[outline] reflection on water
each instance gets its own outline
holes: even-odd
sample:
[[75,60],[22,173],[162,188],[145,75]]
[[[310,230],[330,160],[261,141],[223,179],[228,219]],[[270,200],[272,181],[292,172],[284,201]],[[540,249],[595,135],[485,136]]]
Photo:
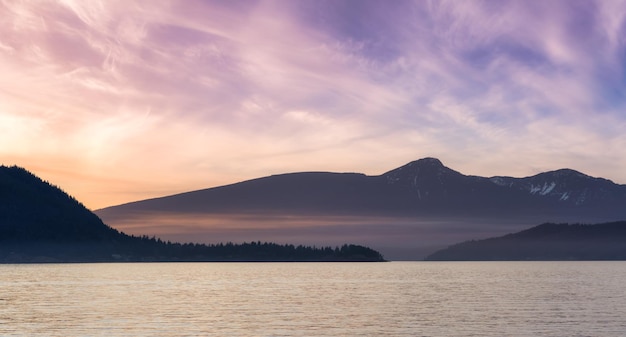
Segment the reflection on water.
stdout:
[[626,262],[468,262],[462,263],[438,262],[394,262],[388,263],[165,263],[139,264],[0,265],[0,336],[207,336],[445,336],[621,336],[626,329],[626,295],[622,284],[626,277]]

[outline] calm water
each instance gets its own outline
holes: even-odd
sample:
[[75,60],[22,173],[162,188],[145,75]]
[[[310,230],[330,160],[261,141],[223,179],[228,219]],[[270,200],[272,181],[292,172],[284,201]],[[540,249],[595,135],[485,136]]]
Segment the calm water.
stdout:
[[5,336],[367,336],[623,336],[626,332],[626,262],[486,262],[482,263],[393,262],[389,263],[189,263],[29,265],[0,265],[0,335]]

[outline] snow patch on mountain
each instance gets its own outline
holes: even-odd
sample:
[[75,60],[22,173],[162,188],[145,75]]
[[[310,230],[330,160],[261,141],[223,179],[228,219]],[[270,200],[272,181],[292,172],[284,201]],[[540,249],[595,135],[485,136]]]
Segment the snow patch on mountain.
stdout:
[[496,185],[503,186],[509,186],[509,187],[513,184],[511,183],[510,183],[505,179],[501,177],[493,177],[488,179]]
[[539,193],[541,195],[546,195],[550,193],[556,186],[556,182],[552,182],[548,185],[547,181],[542,185],[544,186],[540,185],[534,186],[536,185],[531,185],[530,189],[530,193],[533,194]]

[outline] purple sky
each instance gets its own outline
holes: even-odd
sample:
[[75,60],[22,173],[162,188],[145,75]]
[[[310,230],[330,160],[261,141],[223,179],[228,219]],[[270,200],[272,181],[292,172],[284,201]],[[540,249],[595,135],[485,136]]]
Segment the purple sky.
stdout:
[[4,1],[0,0],[0,164],[23,166],[59,186],[93,209],[130,201],[220,185],[272,174],[299,171],[347,171],[377,175],[416,159],[432,155],[463,174],[525,176],[565,167],[626,184],[626,2],[622,1],[174,1]]

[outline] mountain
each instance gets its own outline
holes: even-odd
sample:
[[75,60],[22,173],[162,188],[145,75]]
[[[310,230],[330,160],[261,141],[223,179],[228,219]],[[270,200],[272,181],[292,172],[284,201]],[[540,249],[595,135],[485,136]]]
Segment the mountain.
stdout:
[[44,181],[22,168],[14,166],[10,167],[0,166],[0,239],[3,243],[12,242],[40,242],[55,241],[72,243],[77,242],[104,242],[118,240],[123,235],[116,230],[106,225],[94,214],[73,198],[58,188]]
[[95,211],[104,217],[121,215],[128,212],[148,211],[201,213],[258,212],[274,212],[300,214],[387,215],[416,215],[449,213],[466,214],[482,213],[503,214],[537,211],[556,214],[565,211],[581,215],[594,215],[603,212],[626,217],[626,185],[617,185],[606,179],[594,178],[572,170],[566,169],[543,173],[528,178],[496,177],[489,178],[464,175],[445,166],[436,158],[424,158],[378,176],[368,176],[356,173],[307,172],[276,175],[246,181],[234,184],[141,201],[110,207]]
[[570,169],[564,169],[547,172],[524,178],[516,178],[499,176],[490,178],[474,176],[467,176],[446,167],[439,160],[427,157],[381,175],[391,183],[408,190],[413,194],[412,203],[406,206],[410,209],[426,209],[442,213],[481,214],[503,214],[507,215],[531,212],[557,215],[564,212],[581,216],[594,216],[607,212],[618,217],[626,216],[626,185],[618,185],[606,179],[594,178]]
[[377,176],[369,176],[357,173],[304,172],[269,176],[233,184],[115,206],[95,211],[106,222],[114,227],[130,231],[145,230],[157,233],[167,232],[168,237],[177,238],[194,237],[203,241],[244,239],[251,240],[257,238],[282,241],[298,240],[313,244],[351,239],[373,246],[396,259],[421,259],[428,252],[461,240],[480,236],[504,234],[512,229],[522,229],[538,222],[552,221],[567,222],[577,221],[598,222],[626,219],[626,185],[619,185],[605,179],[592,177],[570,169],[547,172],[524,178],[502,177],[484,177],[465,175],[445,166],[437,158],[423,158]]
[[44,181],[22,168],[0,166],[0,262],[92,262],[115,261],[383,261],[382,254],[369,248],[357,245],[344,245],[335,248],[327,247],[322,248],[255,242],[240,244],[183,244],[167,242],[145,235],[138,237],[125,234],[104,224],[101,219],[59,188]]
[[84,260],[110,258],[116,246],[130,238],[105,224],[94,214],[73,198],[58,188],[43,181],[26,170],[17,166],[10,167],[0,166],[0,261],[5,262],[55,261],[59,259]]
[[425,260],[510,260],[626,260],[626,221],[591,225],[546,223],[520,232],[499,237],[460,243],[434,253],[428,256]]

